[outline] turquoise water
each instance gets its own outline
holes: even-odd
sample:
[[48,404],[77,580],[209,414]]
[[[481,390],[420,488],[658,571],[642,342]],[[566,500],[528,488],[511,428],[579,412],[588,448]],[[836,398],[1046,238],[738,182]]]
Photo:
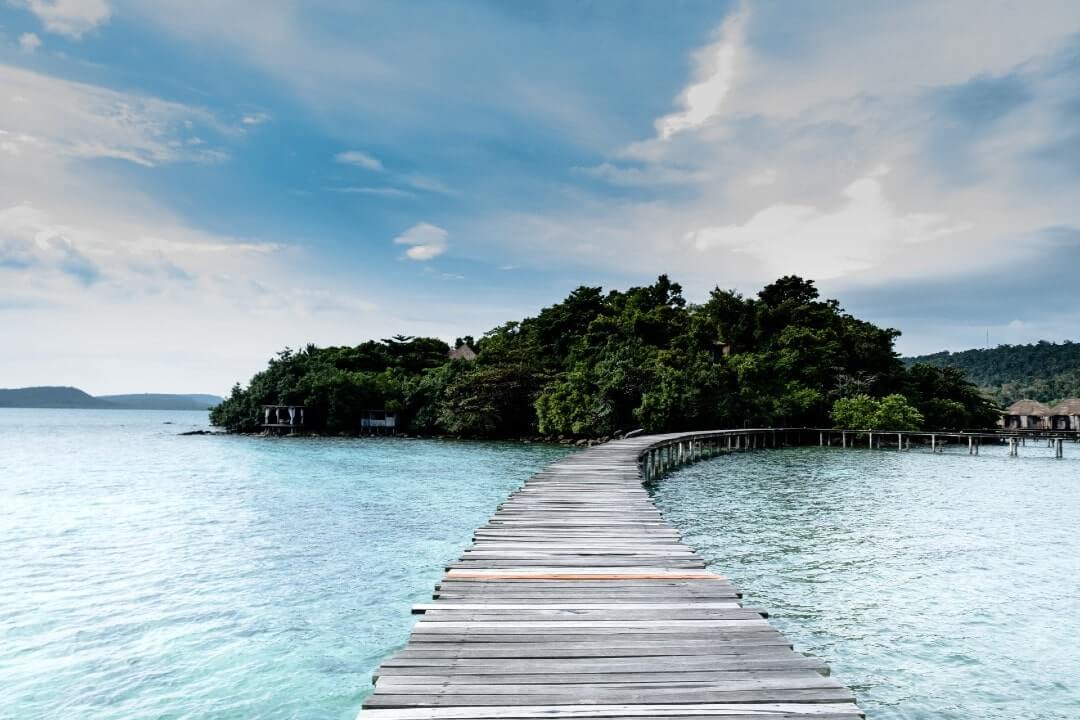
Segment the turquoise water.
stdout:
[[796,649],[828,660],[836,677],[853,688],[869,719],[1080,719],[1080,468],[1080,445],[1065,444],[1066,460],[1053,460],[1051,451],[1028,444],[1017,459],[1007,458],[1005,448],[984,446],[982,455],[913,453],[807,448],[727,456],[682,469],[651,488],[660,507],[715,569],[742,585],[750,602],[771,609],[774,621],[795,643]]
[[412,623],[410,603],[427,599],[446,562],[456,557],[499,502],[535,470],[566,453],[562,448],[513,444],[364,439],[282,439],[176,435],[181,431],[205,427],[205,412],[1,410],[0,420],[0,717],[24,720],[43,718],[353,719],[369,685],[370,670],[405,639]]
[[[180,431],[205,427],[205,414],[177,412],[0,410],[0,718],[352,719],[369,687],[369,673],[409,632],[409,604],[427,599],[446,561],[456,557],[499,502],[533,471],[567,452],[559,447],[424,441],[178,436]],[[1066,445],[1066,460],[1054,461],[1049,450],[1028,445],[1019,459],[1008,459],[1003,448],[983,448],[982,456],[804,449],[726,456],[678,471],[652,488],[662,509],[717,570],[734,577],[803,651],[826,658],[839,678],[853,687],[871,720],[1080,718],[1080,446]]]

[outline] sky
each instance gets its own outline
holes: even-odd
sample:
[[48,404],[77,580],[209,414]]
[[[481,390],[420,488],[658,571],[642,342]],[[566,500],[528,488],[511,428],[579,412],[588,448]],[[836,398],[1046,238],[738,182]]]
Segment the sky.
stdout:
[[715,286],[751,294],[786,273],[807,277],[854,315],[903,331],[897,349],[906,354],[1080,336],[1080,5],[1074,0],[870,3],[843,0],[802,3],[755,1],[370,2],[345,0],[0,0],[0,387],[71,384],[92,392],[225,392],[286,346],[353,344],[398,333],[453,339],[533,314],[583,284],[622,289],[668,273],[696,303]]

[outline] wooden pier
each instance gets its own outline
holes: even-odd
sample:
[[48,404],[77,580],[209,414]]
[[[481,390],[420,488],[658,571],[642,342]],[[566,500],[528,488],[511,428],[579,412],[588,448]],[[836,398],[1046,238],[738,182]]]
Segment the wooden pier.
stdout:
[[441,720],[565,718],[676,718],[852,720],[863,716],[849,690],[830,677],[823,662],[799,654],[759,609],[742,606],[740,591],[725,578],[705,569],[705,561],[683,543],[652,503],[642,483],[683,464],[719,453],[777,445],[777,430],[744,430],[637,437],[596,446],[556,462],[530,478],[475,534],[474,543],[448,569],[431,602],[413,607],[420,617],[405,647],[381,665],[360,720]]

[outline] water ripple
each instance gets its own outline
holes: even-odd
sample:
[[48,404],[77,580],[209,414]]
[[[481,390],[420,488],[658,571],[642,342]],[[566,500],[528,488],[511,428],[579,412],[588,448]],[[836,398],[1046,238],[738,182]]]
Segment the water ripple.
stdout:
[[1061,720],[1080,718],[1080,649],[1073,640],[1080,631],[1080,448],[1069,445],[1065,461],[1056,461],[1046,448],[1024,447],[1022,459],[1008,459],[1003,448],[984,447],[981,456],[801,449],[722,457],[681,470],[651,488],[666,516],[713,567],[745,587],[750,603],[770,608],[773,621],[795,641],[798,650],[827,659],[835,677],[852,687],[871,720],[1014,720],[1018,718]]
[[532,472],[565,453],[564,449],[532,445],[379,440],[180,437],[178,431],[205,425],[205,414],[122,411],[40,411],[3,409],[0,416],[0,684],[4,691],[0,718],[84,717],[105,720],[125,718],[352,720],[370,685],[370,674],[385,655],[402,644],[412,624],[408,606],[428,596],[445,563],[457,556],[496,505]]

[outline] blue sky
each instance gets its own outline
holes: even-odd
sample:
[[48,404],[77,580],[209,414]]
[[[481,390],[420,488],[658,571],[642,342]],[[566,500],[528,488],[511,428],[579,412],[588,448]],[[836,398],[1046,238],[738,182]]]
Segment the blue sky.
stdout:
[[133,391],[223,392],[285,345],[354,343],[399,332],[455,338],[533,313],[582,283],[622,287],[667,272],[697,301],[716,285],[750,293],[784,273],[809,276],[853,313],[902,330],[901,351],[922,352],[1004,343],[1080,336],[1080,308],[1074,299],[1080,252],[1080,8],[1074,2],[822,3],[748,2],[212,2],[200,0],[0,0],[0,326],[6,342],[0,361],[0,386],[71,383],[97,393]]

